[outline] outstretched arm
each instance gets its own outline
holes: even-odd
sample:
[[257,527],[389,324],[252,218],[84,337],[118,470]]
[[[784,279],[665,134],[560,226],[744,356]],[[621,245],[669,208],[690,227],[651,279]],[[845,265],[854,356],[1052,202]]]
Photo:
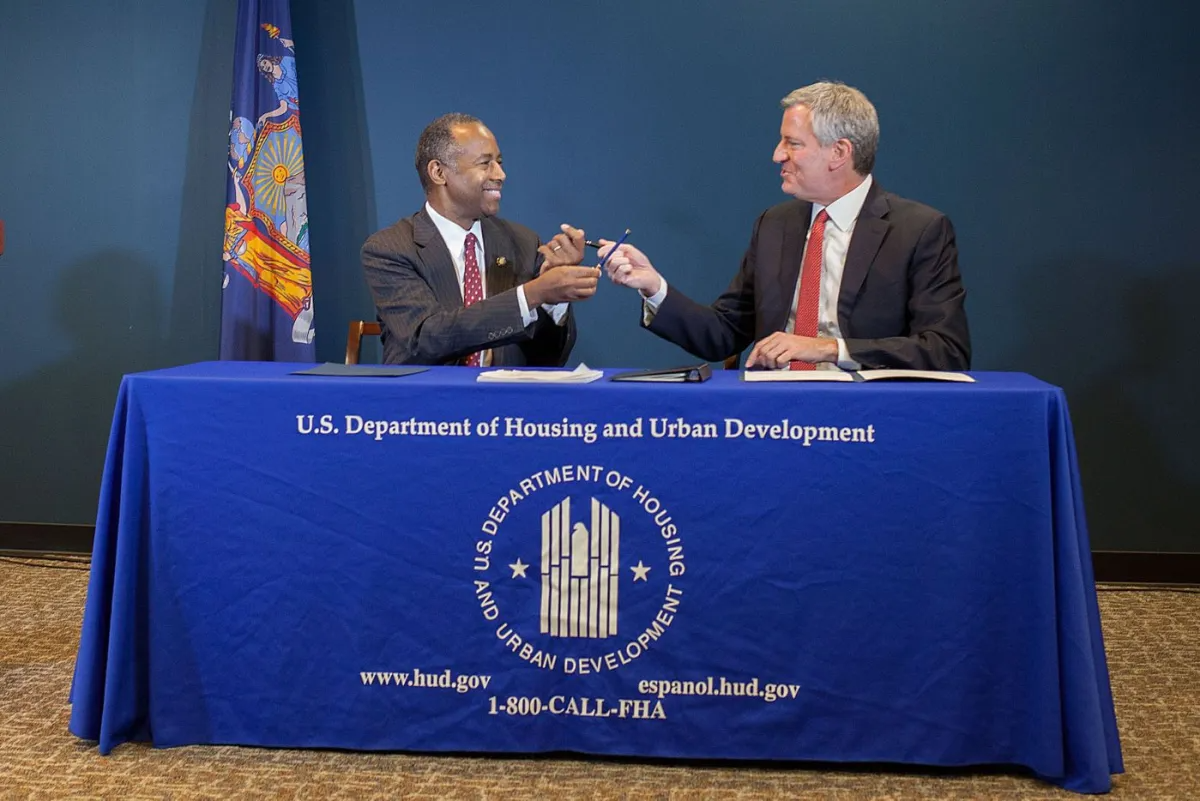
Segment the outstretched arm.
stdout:
[[285,115],[288,110],[288,105],[286,101],[281,99],[278,107],[260,116],[258,120],[258,126],[262,126],[267,120]]

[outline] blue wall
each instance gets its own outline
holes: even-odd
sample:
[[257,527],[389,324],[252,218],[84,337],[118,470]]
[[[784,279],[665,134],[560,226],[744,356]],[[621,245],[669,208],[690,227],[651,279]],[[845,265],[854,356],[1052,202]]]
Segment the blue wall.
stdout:
[[232,28],[237,1],[150,3],[108,2],[74,3],[59,7],[3,0],[0,10],[0,215],[7,223],[7,251],[0,259],[0,521],[92,522],[115,395],[122,373],[215,357],[218,332],[225,154],[232,67]]
[[[797,86],[827,76],[860,86],[877,104],[884,132],[876,175],[886,187],[947,211],[958,227],[978,369],[1025,370],[1068,389],[1096,548],[1200,550],[1200,527],[1183,500],[1200,488],[1199,382],[1182,353],[1198,276],[1189,225],[1200,164],[1190,142],[1200,122],[1190,91],[1200,77],[1185,3],[1066,2],[849,2],[628,0],[443,4],[293,0],[306,148],[320,359],[340,359],[346,319],[373,316],[358,265],[358,248],[367,234],[417,209],[422,200],[411,159],[424,123],[449,109],[479,114],[499,136],[509,175],[503,213],[549,235],[565,220],[606,236],[627,227],[673,284],[701,299],[715,296],[733,273],[757,212],[782,198],[770,156],[779,128],[778,98]],[[219,303],[221,213],[234,1],[150,3],[96,3],[48,19],[13,1],[0,17],[0,216],[9,221],[9,253],[0,259],[0,413],[0,520],[90,521],[113,396],[123,371],[215,357]],[[608,285],[578,311],[581,333],[574,360],[596,365],[665,365],[688,357],[637,328],[633,294]]]

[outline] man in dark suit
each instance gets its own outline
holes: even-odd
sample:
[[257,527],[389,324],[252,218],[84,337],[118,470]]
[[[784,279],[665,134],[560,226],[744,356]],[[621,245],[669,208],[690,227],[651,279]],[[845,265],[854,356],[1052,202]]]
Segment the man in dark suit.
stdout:
[[877,112],[862,92],[839,83],[822,82],[798,89],[784,98],[780,140],[772,159],[780,166],[783,191],[797,198],[768,209],[758,218],[740,269],[726,290],[711,306],[699,305],[665,282],[642,251],[624,244],[605,267],[614,282],[639,289],[644,299],[643,326],[701,358],[715,362],[738,353],[755,341],[745,366],[770,369],[862,368],[970,369],[970,342],[954,231],[949,220],[934,208],[885,192],[871,177],[879,134]]
[[534,231],[497,217],[505,175],[497,140],[479,119],[461,114],[447,114],[430,124],[421,135],[415,164],[428,201],[422,210],[371,236],[362,248],[362,262],[383,331],[384,362],[391,364],[465,364],[471,366],[562,366],[575,341],[575,326],[569,303],[590,297],[596,290],[599,270],[577,266],[583,257],[584,232],[567,226],[543,246]]

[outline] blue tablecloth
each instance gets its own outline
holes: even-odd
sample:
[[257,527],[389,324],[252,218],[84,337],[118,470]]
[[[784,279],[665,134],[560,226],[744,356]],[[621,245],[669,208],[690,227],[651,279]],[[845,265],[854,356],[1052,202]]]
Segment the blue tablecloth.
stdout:
[[951,766],[1012,763],[1077,792],[1105,792],[1122,765],[1099,620],[1070,421],[1062,391],[1026,375],[979,373],[977,383],[747,384],[726,372],[701,385],[598,383],[559,386],[476,383],[474,370],[442,367],[404,378],[328,378],[290,375],[296,364],[207,363],[126,376],[118,399],[101,493],[88,598],[73,688],[72,731],[107,751],[132,738],[161,746],[219,743],[290,747],[497,752],[573,751],[618,755],[888,762]]

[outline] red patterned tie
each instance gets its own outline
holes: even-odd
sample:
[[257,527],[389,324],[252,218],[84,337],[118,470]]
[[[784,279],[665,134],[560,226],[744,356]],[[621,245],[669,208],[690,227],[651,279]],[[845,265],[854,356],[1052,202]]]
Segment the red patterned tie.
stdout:
[[[823,237],[828,214],[823,208],[813,222],[807,245],[803,256],[799,294],[795,319],[792,333],[799,336],[816,337],[818,332],[823,255]],[[792,361],[789,366],[793,370],[815,370],[815,364],[799,361]]]
[[[476,252],[477,238],[473,233],[468,233],[465,239],[464,302],[464,306],[468,307],[483,299],[481,275]],[[476,352],[469,355],[465,362],[466,366],[477,367],[481,364],[481,352]]]

